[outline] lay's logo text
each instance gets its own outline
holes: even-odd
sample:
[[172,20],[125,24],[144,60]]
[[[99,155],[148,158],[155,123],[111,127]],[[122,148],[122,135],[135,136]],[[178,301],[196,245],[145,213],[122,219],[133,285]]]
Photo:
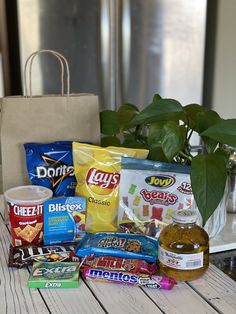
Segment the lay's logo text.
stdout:
[[98,186],[105,189],[105,188],[112,189],[116,188],[120,181],[120,174],[118,173],[112,173],[103,171],[99,169],[93,168],[91,168],[88,173],[87,176],[86,180],[87,184]]
[[150,176],[145,179],[145,182],[150,185],[155,187],[162,188],[166,188],[172,186],[176,181],[177,180],[173,177],[169,175],[158,175],[156,176]]

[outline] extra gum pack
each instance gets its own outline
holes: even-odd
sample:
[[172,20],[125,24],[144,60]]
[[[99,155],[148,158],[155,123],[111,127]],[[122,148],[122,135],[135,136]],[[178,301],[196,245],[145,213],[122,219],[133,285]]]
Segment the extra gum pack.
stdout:
[[33,265],[28,282],[28,287],[31,288],[77,288],[79,285],[79,263],[73,262],[54,262],[50,263],[44,262],[38,262]]
[[191,207],[193,200],[192,191],[190,181],[190,167],[171,163],[166,163],[134,158],[122,158],[122,165],[120,187],[120,200],[118,218],[119,229],[124,232],[137,233],[143,233],[151,236],[158,237],[161,230],[165,225],[172,222],[172,211],[180,209],[186,209]]

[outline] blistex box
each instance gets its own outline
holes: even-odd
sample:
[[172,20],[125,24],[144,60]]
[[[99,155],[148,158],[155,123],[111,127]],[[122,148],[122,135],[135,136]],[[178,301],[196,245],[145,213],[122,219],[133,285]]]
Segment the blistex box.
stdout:
[[33,265],[28,282],[28,287],[31,288],[77,288],[79,284],[79,263],[75,262],[38,262]]
[[83,197],[64,197],[62,198],[57,198],[49,200],[44,203],[44,244],[47,245],[79,241],[85,234],[86,203],[86,199]]

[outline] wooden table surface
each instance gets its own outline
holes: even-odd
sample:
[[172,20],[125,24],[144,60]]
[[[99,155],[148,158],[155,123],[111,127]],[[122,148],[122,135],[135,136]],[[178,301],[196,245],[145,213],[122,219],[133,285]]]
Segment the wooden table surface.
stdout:
[[28,313],[32,314],[37,313],[64,313],[79,313],[83,314],[114,313],[120,314],[125,313],[140,313],[145,314],[152,313],[184,313],[188,314],[215,313],[236,313],[236,283],[221,271],[212,265],[204,276],[194,282],[188,283],[178,283],[171,291],[163,290],[158,290],[121,285],[102,283],[90,281],[86,282],[81,279],[79,288],[71,289],[31,289],[27,288],[27,282],[29,275],[29,269],[22,269],[8,268],[7,264],[10,239],[9,231],[3,220],[3,216],[0,214],[0,314]]

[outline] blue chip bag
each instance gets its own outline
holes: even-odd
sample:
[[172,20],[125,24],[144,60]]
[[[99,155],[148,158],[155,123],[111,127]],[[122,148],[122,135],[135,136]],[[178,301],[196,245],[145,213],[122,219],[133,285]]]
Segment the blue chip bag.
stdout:
[[74,196],[75,192],[76,183],[76,179],[74,173],[73,161],[72,154],[72,142],[68,141],[60,141],[46,144],[32,143],[28,143],[24,144],[25,151],[26,155],[26,160],[29,178],[33,185],[38,185],[43,186],[49,188],[53,191],[53,196]]
[[82,258],[86,256],[92,255],[97,256],[108,256],[124,258],[135,259],[141,259],[146,261],[152,263],[157,261],[158,253],[158,243],[157,239],[153,238],[143,235],[119,233],[103,233],[88,234],[82,239],[75,250],[75,255]]
[[64,243],[71,242],[77,242],[83,238],[85,234],[86,203],[86,199],[83,197],[63,197],[49,200],[44,202],[44,244],[47,245]]

